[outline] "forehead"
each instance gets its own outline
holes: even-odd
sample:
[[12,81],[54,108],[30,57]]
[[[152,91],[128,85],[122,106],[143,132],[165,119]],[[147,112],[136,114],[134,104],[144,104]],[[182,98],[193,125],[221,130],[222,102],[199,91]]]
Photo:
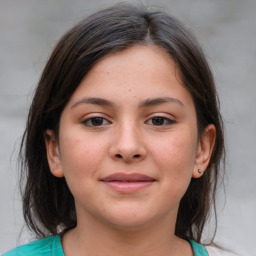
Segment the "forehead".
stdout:
[[118,70],[122,74],[131,75],[131,71],[134,73],[134,77],[139,73],[145,73],[154,70],[154,74],[165,75],[164,72],[171,74],[175,76],[179,73],[178,68],[173,58],[163,49],[157,46],[153,45],[135,45],[124,50],[113,53],[107,56],[93,66],[91,70],[87,75],[87,80],[92,72],[99,72],[107,74],[112,69],[116,71],[115,76]]
[[116,101],[124,102],[135,98],[139,101],[147,98],[164,97],[170,97],[183,98],[184,101],[191,101],[190,93],[187,90],[182,84],[180,79],[178,67],[172,57],[164,50],[156,46],[136,45],[125,50],[117,52],[107,56],[92,67],[92,68],[84,78],[74,93],[71,98],[71,103],[81,97],[89,96],[90,97],[101,97]]

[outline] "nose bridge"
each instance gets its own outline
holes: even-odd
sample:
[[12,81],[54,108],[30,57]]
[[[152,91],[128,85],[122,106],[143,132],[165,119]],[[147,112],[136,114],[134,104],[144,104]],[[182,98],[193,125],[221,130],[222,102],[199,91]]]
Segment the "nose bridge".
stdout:
[[122,148],[125,147],[129,148],[130,147],[132,148],[138,146],[139,141],[137,140],[139,139],[138,136],[139,131],[138,130],[138,125],[133,121],[127,122],[125,121],[121,123],[118,129],[118,142]]
[[143,143],[143,140],[141,131],[139,126],[136,121],[131,118],[130,120],[124,120],[117,125],[115,132],[115,140],[113,141],[112,156],[116,158],[122,159],[126,161],[136,160],[141,159],[143,159],[146,153],[145,147]]

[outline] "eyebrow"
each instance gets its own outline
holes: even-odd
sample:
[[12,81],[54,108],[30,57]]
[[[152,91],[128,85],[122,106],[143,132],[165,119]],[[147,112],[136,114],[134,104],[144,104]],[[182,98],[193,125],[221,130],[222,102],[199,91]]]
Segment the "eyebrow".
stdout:
[[95,104],[93,105],[108,106],[113,107],[115,104],[112,102],[108,100],[103,98],[91,97],[88,97],[80,99],[74,103],[71,107],[72,108],[77,107],[75,106],[82,104],[82,103]]
[[[139,108],[142,108],[149,107],[171,102],[171,103],[175,103],[183,107],[184,107],[184,104],[179,100],[175,98],[167,97],[161,97],[159,98],[149,98],[145,100],[144,100],[139,104]],[[83,103],[92,104],[96,105],[114,107],[115,105],[114,103],[108,100],[103,98],[91,97],[87,97],[85,98],[80,99],[73,104],[72,104],[71,108],[73,108]]]
[[179,100],[175,98],[168,97],[164,97],[162,98],[150,98],[143,101],[139,104],[140,109],[141,108],[153,106],[159,105],[165,103],[169,103],[169,102],[178,104],[179,105],[183,107],[184,107],[184,104]]

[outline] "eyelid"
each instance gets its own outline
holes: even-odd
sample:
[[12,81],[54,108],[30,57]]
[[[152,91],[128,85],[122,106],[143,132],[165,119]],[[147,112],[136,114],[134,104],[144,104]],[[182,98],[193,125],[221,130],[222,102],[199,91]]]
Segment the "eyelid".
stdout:
[[[155,118],[161,118],[166,119],[164,120],[168,122],[168,124],[159,125],[159,127],[164,126],[166,126],[171,125],[176,123],[176,121],[174,117],[170,117],[170,115],[166,116],[166,114],[154,113],[156,114],[152,115],[148,118],[147,119],[145,123],[149,123],[149,121]],[[150,125],[156,126],[158,125],[151,124]]]
[[[100,128],[100,127],[108,125],[112,123],[108,118],[106,118],[104,114],[98,113],[91,113],[93,114],[89,114],[82,118],[81,122],[84,126],[91,127]],[[104,124],[100,125],[96,126],[98,125],[89,124],[87,123],[93,120],[95,118],[99,118],[103,119]],[[107,125],[106,123],[107,120]]]

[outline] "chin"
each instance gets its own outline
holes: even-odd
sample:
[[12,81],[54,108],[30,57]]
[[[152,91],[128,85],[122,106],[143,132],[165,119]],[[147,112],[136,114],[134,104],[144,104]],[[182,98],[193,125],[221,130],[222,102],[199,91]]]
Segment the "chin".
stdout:
[[117,230],[122,231],[129,232],[142,230],[146,228],[149,224],[150,221],[148,221],[148,222],[144,220],[145,221],[133,221],[135,220],[127,221],[127,219],[124,223],[124,221],[117,222],[117,221],[109,223],[111,226],[113,228]]
[[155,216],[149,215],[150,211],[145,211],[143,214],[143,211],[137,209],[133,211],[130,209],[128,210],[122,210],[122,212],[117,213],[107,217],[105,220],[107,224],[119,230],[129,231],[133,231],[140,230],[147,227],[155,218]]

